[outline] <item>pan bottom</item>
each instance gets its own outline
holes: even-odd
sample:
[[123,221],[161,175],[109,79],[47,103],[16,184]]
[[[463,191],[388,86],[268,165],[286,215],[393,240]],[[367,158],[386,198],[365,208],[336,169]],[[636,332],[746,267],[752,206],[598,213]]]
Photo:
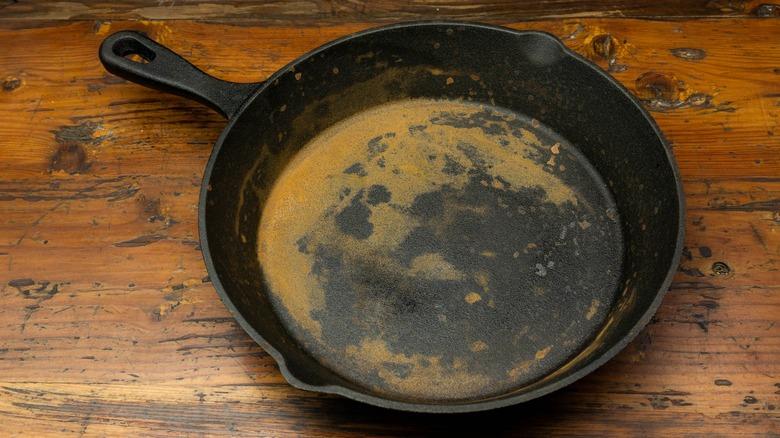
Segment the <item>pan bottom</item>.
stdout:
[[264,206],[258,234],[258,256],[273,305],[287,331],[319,362],[367,391],[393,399],[435,403],[479,400],[515,391],[555,371],[590,343],[615,302],[622,266],[623,240],[615,203],[602,179],[578,149],[540,122],[500,107],[457,101],[417,99],[390,103],[361,112],[327,129],[298,152],[278,178]]

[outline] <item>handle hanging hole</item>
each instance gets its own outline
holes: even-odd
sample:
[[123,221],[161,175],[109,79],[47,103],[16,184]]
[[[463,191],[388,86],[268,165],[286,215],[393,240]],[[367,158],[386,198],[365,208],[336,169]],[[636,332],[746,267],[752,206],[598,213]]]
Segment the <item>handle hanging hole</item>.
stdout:
[[149,63],[149,60],[142,56],[138,54],[128,54],[123,57],[125,58],[136,63],[147,64]]
[[156,55],[152,50],[137,40],[128,37],[116,41],[112,48],[113,53],[118,56],[123,57],[133,62],[147,64],[154,60]]

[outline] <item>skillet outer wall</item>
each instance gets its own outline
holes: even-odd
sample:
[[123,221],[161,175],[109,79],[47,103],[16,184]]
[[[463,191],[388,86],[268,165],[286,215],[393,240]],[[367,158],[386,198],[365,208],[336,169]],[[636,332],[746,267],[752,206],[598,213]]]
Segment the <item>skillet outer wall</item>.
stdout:
[[[600,69],[564,46],[557,38],[544,32],[530,31],[519,31],[496,26],[449,22],[420,22],[394,25],[364,31],[331,42],[302,56],[278,71],[246,101],[236,115],[229,122],[216,142],[206,167],[199,201],[199,233],[204,260],[213,283],[221,299],[245,331],[276,360],[283,375],[290,384],[301,389],[319,392],[336,394],[377,406],[408,411],[449,413],[487,410],[515,404],[536,398],[570,384],[591,372],[613,357],[629,343],[649,321],[659,306],[676,270],[682,250],[684,215],[684,199],[678,170],[668,145],[654,121],[633,96],[615,80]],[[677,231],[673,255],[662,284],[652,301],[638,320],[623,337],[594,359],[576,371],[562,378],[524,393],[503,398],[471,403],[439,405],[397,401],[362,393],[347,387],[348,382],[329,376],[326,380],[304,369],[289,363],[278,347],[271,344],[250,324],[227,293],[217,271],[208,239],[206,202],[212,181],[212,175],[222,147],[240,117],[270,85],[294,66],[334,46],[360,37],[390,30],[413,28],[420,26],[466,27],[470,30],[483,30],[507,33],[515,36],[530,35],[548,40],[550,44],[558,45],[564,56],[579,62],[593,70],[623,95],[639,112],[665,149],[666,157],[676,185],[677,217]],[[305,381],[297,376],[305,376],[310,382]],[[317,384],[309,383],[318,380]]]

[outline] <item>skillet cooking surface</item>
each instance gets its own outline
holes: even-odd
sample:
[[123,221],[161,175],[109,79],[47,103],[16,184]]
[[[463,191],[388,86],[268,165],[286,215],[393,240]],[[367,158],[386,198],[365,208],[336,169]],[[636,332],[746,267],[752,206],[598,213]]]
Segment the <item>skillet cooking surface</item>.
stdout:
[[446,400],[485,397],[505,392],[547,375],[586,345],[614,302],[621,270],[622,238],[614,201],[600,177],[577,148],[536,120],[493,106],[444,100],[418,99],[390,103],[358,113],[318,135],[286,166],[266,201],[258,234],[258,256],[276,308],[285,327],[316,359],[349,380],[390,396],[431,400]]

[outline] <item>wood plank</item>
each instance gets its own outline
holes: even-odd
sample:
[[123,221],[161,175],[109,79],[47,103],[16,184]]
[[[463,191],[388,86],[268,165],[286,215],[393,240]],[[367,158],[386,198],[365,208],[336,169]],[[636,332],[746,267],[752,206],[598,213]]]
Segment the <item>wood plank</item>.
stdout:
[[[300,54],[330,40],[367,27],[366,23],[314,29],[282,28],[248,28],[220,25],[205,26],[189,22],[109,23],[93,28],[87,23],[66,25],[54,33],[45,28],[3,32],[6,41],[26,41],[24,45],[16,44],[0,56],[0,62],[6,66],[5,82],[15,84],[0,112],[8,122],[0,126],[0,135],[7,139],[24,139],[24,146],[0,149],[0,168],[7,177],[26,176],[67,165],[62,156],[53,164],[57,152],[51,148],[52,130],[82,137],[85,151],[70,152],[84,157],[84,166],[93,166],[104,175],[117,175],[127,171],[128,159],[143,167],[154,164],[172,172],[191,172],[191,167],[179,164],[202,162],[223,123],[221,119],[203,107],[180,98],[163,95],[118,80],[103,71],[95,55],[100,40],[111,30],[130,28],[143,29],[185,55],[209,73],[234,81],[255,81],[263,79]],[[780,42],[762,37],[778,32],[777,20],[738,20],[713,23],[701,21],[659,23],[630,20],[538,22],[514,26],[548,31],[567,39],[567,44],[606,67],[609,61],[594,52],[590,44],[595,36],[608,34],[627,47],[613,64],[625,66],[623,71],[612,73],[631,90],[642,93],[649,87],[640,80],[646,73],[657,73],[684,83],[673,98],[660,101],[680,107],[653,113],[673,145],[684,176],[698,178],[717,176],[775,176],[780,174],[780,135],[776,135],[780,100],[780,83],[776,69],[780,68]],[[81,41],[69,47],[67,64],[62,56],[52,59],[35,55],[57,45],[62,38]],[[674,56],[670,50],[681,48],[705,48],[705,59],[693,61]],[[209,37],[217,33],[234,42],[226,46]],[[704,103],[683,104],[691,95],[704,96]],[[753,44],[734,43],[736,35]],[[706,147],[708,160],[697,159]],[[165,164],[175,155],[177,167]],[[144,132],[130,133],[142,125]]]
[[[107,75],[95,58],[97,46],[109,32],[128,28],[143,29],[211,73],[237,82],[263,79],[304,51],[370,24],[355,23],[316,28],[281,26],[261,27],[198,23],[186,20],[161,22],[53,23],[23,29],[0,24],[0,41],[9,42],[0,53],[0,325],[0,432],[42,436],[68,433],[94,435],[238,434],[338,436],[451,434],[468,431],[499,434],[727,435],[780,433],[780,130],[780,42],[765,36],[780,34],[780,21],[740,19],[673,21],[578,18],[511,24],[555,33],[580,53],[590,57],[645,100],[673,147],[683,175],[688,208],[686,249],[681,268],[653,323],[617,358],[569,388],[526,405],[470,416],[411,415],[381,410],[337,398],[295,390],[285,383],[272,359],[244,334],[221,304],[207,276],[197,244],[197,197],[203,165],[224,123],[216,114],[184,99],[159,94]],[[598,35],[609,35],[621,46],[616,59],[603,58],[591,43]],[[685,83],[665,91],[670,76]],[[67,54],[59,53],[67,40]]]
[[97,0],[82,0],[78,2],[32,0],[28,1],[8,1],[0,6],[0,19],[51,20],[97,19],[104,20],[131,19],[160,20],[189,19],[225,22],[243,21],[258,24],[291,24],[304,25],[341,23],[345,21],[384,22],[425,19],[469,20],[508,23],[531,19],[605,17],[659,18],[724,17],[746,16],[771,17],[780,15],[777,5],[759,0],[605,0],[601,1],[547,0],[528,2],[517,2],[502,0],[456,0],[441,2],[374,0],[316,0],[282,1],[232,0],[223,2],[203,1],[176,1],[134,0],[119,2],[108,2]]

